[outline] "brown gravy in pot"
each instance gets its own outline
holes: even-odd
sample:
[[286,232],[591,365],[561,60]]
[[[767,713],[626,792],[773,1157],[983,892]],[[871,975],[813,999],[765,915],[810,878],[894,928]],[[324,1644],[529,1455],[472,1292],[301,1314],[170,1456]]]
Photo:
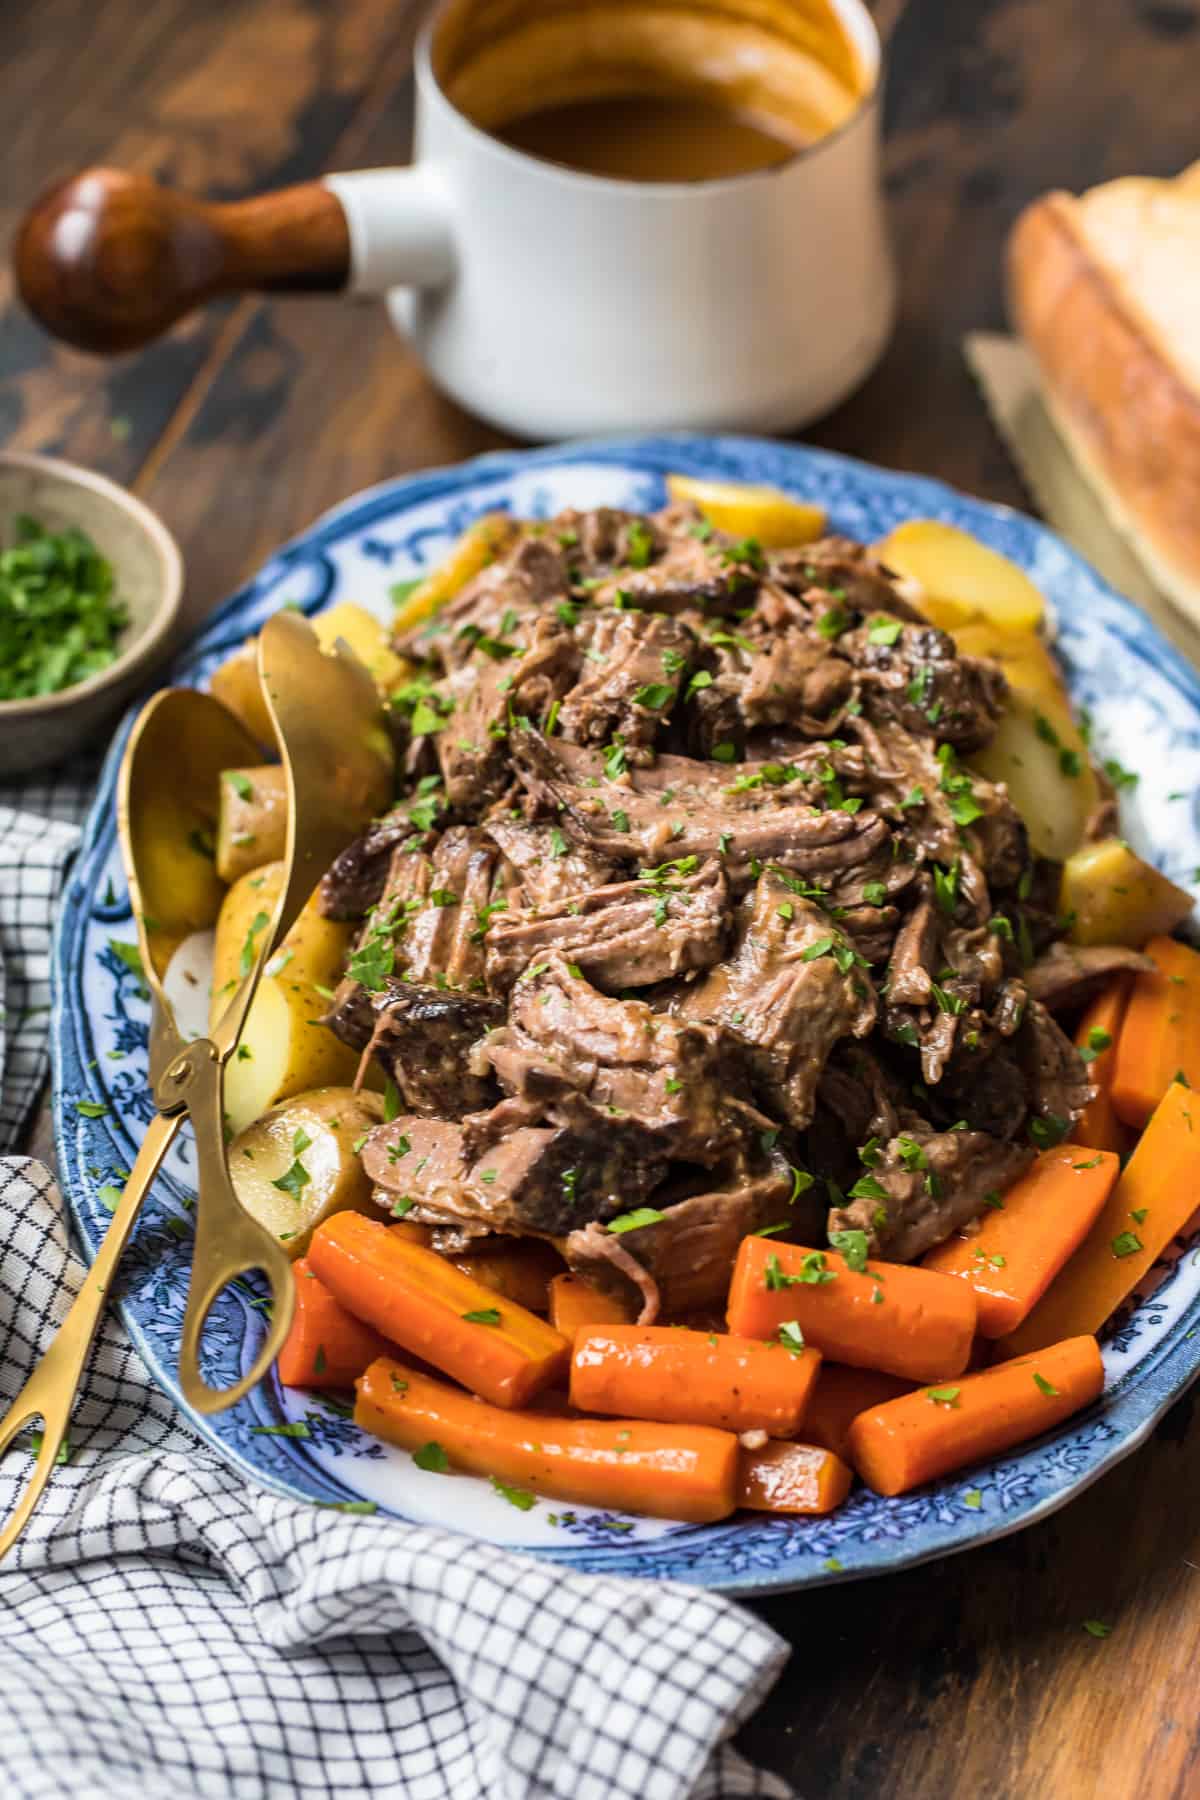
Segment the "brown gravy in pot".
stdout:
[[649,182],[696,182],[728,178],[773,167],[793,157],[805,144],[785,137],[778,121],[759,121],[705,96],[640,96],[581,99],[541,108],[492,128],[492,135],[513,148],[540,159],[602,177]]

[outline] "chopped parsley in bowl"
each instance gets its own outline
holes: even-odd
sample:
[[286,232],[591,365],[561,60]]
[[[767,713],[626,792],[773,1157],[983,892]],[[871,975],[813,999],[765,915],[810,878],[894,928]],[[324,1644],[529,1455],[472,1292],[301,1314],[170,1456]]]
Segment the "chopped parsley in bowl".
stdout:
[[0,451],[0,781],[104,745],[115,714],[146,684],[154,663],[164,655],[183,600],[183,567],[179,549],[164,525],[146,505],[108,478],[54,458]]
[[128,612],[116,594],[113,568],[85,532],[71,525],[61,532],[50,531],[38,520],[23,514],[15,520],[16,542],[0,552],[0,700],[26,699],[57,692],[100,672],[116,660],[121,629],[128,623]]

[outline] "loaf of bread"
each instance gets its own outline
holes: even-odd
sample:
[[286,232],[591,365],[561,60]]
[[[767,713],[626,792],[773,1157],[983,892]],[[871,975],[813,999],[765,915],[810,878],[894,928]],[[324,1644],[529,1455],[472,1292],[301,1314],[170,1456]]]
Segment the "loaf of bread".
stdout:
[[1200,608],[1200,162],[1173,180],[1125,177],[1076,196],[1049,192],[1018,218],[1008,245],[1009,316],[1037,359],[1047,408],[1117,525],[1129,538],[1158,585],[1190,612]]

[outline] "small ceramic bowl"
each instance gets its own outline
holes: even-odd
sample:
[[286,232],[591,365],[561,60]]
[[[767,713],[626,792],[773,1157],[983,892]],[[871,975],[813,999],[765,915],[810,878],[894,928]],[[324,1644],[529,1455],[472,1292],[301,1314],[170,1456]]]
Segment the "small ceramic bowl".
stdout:
[[30,454],[0,452],[0,547],[15,542],[14,521],[19,514],[28,514],[54,532],[73,524],[85,532],[113,566],[115,590],[129,613],[112,664],[77,684],[46,696],[0,702],[0,780],[46,766],[101,742],[103,727],[146,679],[154,662],[164,653],[178,615],[183,589],[183,561],[175,540],[151,509],[111,480],[64,461]]

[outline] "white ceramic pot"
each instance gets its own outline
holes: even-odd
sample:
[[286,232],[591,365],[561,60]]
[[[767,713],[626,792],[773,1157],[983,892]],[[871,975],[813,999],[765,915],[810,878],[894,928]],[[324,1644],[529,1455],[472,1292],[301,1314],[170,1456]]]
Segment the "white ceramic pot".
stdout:
[[879,164],[880,44],[861,0],[836,0],[836,8],[871,88],[844,126],[773,169],[720,181],[663,184],[604,179],[531,158],[486,135],[449,102],[433,74],[429,26],[418,47],[416,152],[414,166],[328,176],[349,222],[353,292],[386,295],[390,312],[440,386],[468,409],[510,432],[537,439],[632,429],[686,428],[778,431],[802,426],[832,408],[859,384],[881,354],[895,314],[895,277],[885,223]]
[[[862,380],[881,352],[893,320],[895,285],[881,193],[878,137],[881,48],[863,0],[729,0],[718,9],[669,0],[621,10],[616,48],[607,41],[609,92],[634,34],[671,22],[658,70],[736,97],[757,84],[781,109],[818,120],[810,145],[776,166],[724,180],[661,182],[608,179],[534,158],[487,134],[460,109],[462,73],[444,53],[446,40],[475,20],[471,53],[493,64],[507,56],[507,99],[525,108],[590,74],[589,21],[614,9],[572,9],[565,1],[501,0],[443,0],[418,43],[416,157],[412,167],[359,171],[221,207],[167,192],[139,174],[90,169],[42,195],[17,234],[15,258],[22,297],[49,329],[75,346],[107,352],[138,347],[212,295],[284,289],[381,295],[436,381],[463,405],[507,431],[532,438],[662,428],[793,430],[830,409]],[[705,52],[722,32],[722,57]]]

